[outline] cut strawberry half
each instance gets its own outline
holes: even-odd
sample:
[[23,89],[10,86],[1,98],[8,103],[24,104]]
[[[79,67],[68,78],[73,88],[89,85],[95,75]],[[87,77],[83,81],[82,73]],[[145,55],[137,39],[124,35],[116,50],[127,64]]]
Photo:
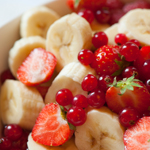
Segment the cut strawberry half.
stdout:
[[132,127],[127,129],[124,134],[124,138],[125,150],[148,150],[150,147],[150,116],[146,116],[148,117],[144,117],[139,120],[135,125],[136,126],[132,126]]
[[51,146],[57,146],[61,145],[67,141],[70,137],[71,134],[72,136],[72,131],[69,127],[68,123],[67,122],[63,117],[63,115],[61,111],[61,109],[59,105],[54,103],[49,103],[51,104],[48,104],[43,108],[38,117],[32,131],[32,136],[33,140],[41,144]]
[[19,68],[17,72],[17,78],[23,83],[29,86],[34,86],[47,81],[50,79],[54,71],[56,64],[57,61],[55,56],[51,53],[41,48],[35,48],[24,61],[20,67]]

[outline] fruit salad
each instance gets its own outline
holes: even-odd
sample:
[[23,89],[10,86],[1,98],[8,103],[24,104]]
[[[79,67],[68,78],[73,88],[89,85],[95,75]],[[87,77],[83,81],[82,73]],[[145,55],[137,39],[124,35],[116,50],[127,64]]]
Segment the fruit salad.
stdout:
[[1,122],[0,126],[0,150],[150,150],[150,144],[150,68],[150,39],[149,35],[150,29],[150,2],[140,0],[126,3],[119,0],[67,0],[65,4],[71,12],[62,16],[56,11],[47,6],[40,6],[31,9],[23,13],[19,23],[20,31],[19,29],[20,38],[16,40],[8,51],[7,61],[9,67],[1,72],[0,115]]

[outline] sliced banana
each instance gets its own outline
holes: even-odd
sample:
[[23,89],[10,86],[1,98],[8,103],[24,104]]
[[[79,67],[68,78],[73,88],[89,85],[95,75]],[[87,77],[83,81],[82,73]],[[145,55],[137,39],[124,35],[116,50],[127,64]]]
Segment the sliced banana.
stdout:
[[77,56],[78,52],[82,49],[90,49],[92,45],[92,41],[91,43],[92,37],[92,31],[90,26],[88,22],[82,17],[81,17],[74,13],[73,13],[65,16],[54,22],[50,27],[47,34],[46,43],[46,50],[51,52],[55,55],[57,59],[57,63],[56,67],[57,71],[59,71],[66,65],[71,62],[76,61],[77,61]]
[[130,39],[136,39],[143,45],[150,45],[150,9],[136,9],[132,10],[125,14],[119,21],[118,31],[121,33],[127,34],[125,35]]
[[88,66],[84,66],[78,62],[72,62],[65,66],[58,75],[53,81],[52,84],[48,90],[48,91],[45,97],[45,103],[48,104],[46,103],[56,102],[55,100],[55,96],[58,91],[63,88],[67,88],[72,91],[73,95],[82,94],[86,96],[87,96],[87,92],[82,90],[81,83],[83,79],[87,74],[91,74],[96,75],[95,70]]
[[116,45],[115,41],[115,37],[118,33],[118,23],[115,24],[111,26],[105,30],[104,31],[106,34],[108,38],[108,45]]
[[44,107],[44,103],[42,98],[39,92],[33,87],[28,87],[19,81],[15,80],[6,80],[2,86],[1,88],[0,103],[0,110],[3,124],[17,124],[21,126],[22,128],[30,130],[32,129],[35,123],[37,117],[39,113],[42,109]]
[[45,6],[39,6],[34,8],[33,8],[27,11],[22,15],[21,20],[20,27],[20,31],[21,37],[38,36],[42,36],[40,37],[46,38],[46,35],[49,28],[56,20],[60,18],[60,17],[56,12]]
[[74,138],[73,136],[71,139],[61,146],[57,147],[47,146],[40,144],[34,141],[31,135],[32,134],[29,134],[28,139],[27,146],[28,144],[28,149],[31,150],[78,150],[76,146],[75,147]]
[[85,123],[83,125],[79,126],[76,127],[75,136],[75,143],[78,149],[81,150],[124,150],[124,146],[123,139],[124,130],[122,126],[120,124],[118,118],[118,116],[107,108],[108,107],[103,107],[99,109],[94,109],[90,110],[87,114],[87,119]]
[[31,36],[33,37],[23,38],[22,38],[18,40],[14,43],[14,46],[10,49],[9,53],[8,60],[9,67],[13,75],[17,78],[17,71],[19,67],[25,59],[34,48],[36,48],[40,47],[45,49],[45,39],[39,36]]

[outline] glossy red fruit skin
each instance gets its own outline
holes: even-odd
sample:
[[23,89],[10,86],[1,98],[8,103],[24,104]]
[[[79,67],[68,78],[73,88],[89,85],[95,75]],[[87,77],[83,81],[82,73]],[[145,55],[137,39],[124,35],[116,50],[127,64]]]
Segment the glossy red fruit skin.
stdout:
[[119,45],[121,45],[125,44],[128,40],[127,36],[125,34],[119,33],[115,36],[115,43]]
[[106,45],[96,50],[94,54],[95,56],[95,60],[91,63],[91,67],[95,69],[98,75],[100,75],[100,76],[104,74],[111,75],[116,72],[116,71],[120,69],[120,66],[115,62],[117,61],[121,61],[121,59],[118,54],[119,52],[119,46],[106,46]]
[[144,82],[145,82],[146,78],[145,80],[145,75],[142,70],[142,67],[145,61],[150,59],[150,46],[143,46],[140,50],[140,54],[138,58],[134,61],[134,65],[137,69],[139,73],[140,77],[140,80]]
[[93,91],[87,96],[87,98],[89,105],[95,108],[100,108],[104,105],[106,101],[105,98],[105,94],[102,90],[98,89],[97,89]]
[[143,87],[134,87],[134,90],[132,91],[127,89],[126,91],[123,95],[119,95],[120,91],[120,89],[114,86],[109,88],[106,92],[106,102],[109,108],[116,113],[118,113],[119,114],[121,110],[127,107],[131,107],[136,109],[140,114],[140,115],[144,113],[147,110],[149,110],[150,104],[150,94],[147,89],[144,83],[140,82],[135,82],[142,86]]
[[142,68],[142,72],[144,75],[144,79],[146,80],[150,79],[150,59],[148,60],[146,60],[143,64],[141,70]]
[[99,48],[103,46],[108,44],[108,39],[107,35],[103,32],[97,32],[97,34],[96,32],[92,38],[92,42],[95,48]]
[[57,101],[59,105],[66,106],[72,103],[73,97],[73,96],[72,92],[68,89],[63,89],[59,90],[56,94],[56,101]]
[[22,129],[19,125],[15,124],[10,124],[6,126],[4,130],[4,133],[5,137],[6,137],[12,141],[16,141],[16,140],[20,139],[23,134],[23,130]]
[[131,39],[127,42],[131,42],[135,44],[140,48],[138,49],[141,49],[141,45],[139,41],[135,39]]
[[129,42],[125,43],[125,44],[121,46],[120,51],[119,51],[121,55],[123,55],[127,61],[131,62],[137,59],[140,54],[140,52],[139,47],[135,44],[131,42]]
[[100,9],[95,12],[95,17],[98,22],[104,24],[104,23],[108,23],[108,22],[110,18],[110,11],[106,9]]
[[124,108],[119,114],[119,120],[122,125],[127,128],[132,126],[136,124],[135,123],[139,120],[140,116],[137,110],[133,108],[127,107],[129,108]]
[[75,95],[73,98],[72,103],[73,106],[77,106],[83,108],[89,107],[88,106],[87,98],[83,95],[81,94],[77,94],[79,95]]
[[85,76],[81,83],[81,86],[84,91],[91,91],[95,89],[97,87],[98,83],[97,79],[94,75],[90,74],[89,74]]
[[92,51],[87,49],[85,49],[81,50],[78,54],[78,59],[80,62],[82,64],[86,66],[91,64],[94,59],[94,55]]
[[122,8],[124,4],[119,0],[107,0],[106,5],[109,9],[121,9]]
[[0,150],[8,150],[12,147],[12,143],[11,140],[10,141],[7,137],[3,137],[1,138],[0,139]]
[[67,114],[67,118],[68,122],[75,126],[79,126],[85,123],[86,119],[87,119],[86,112],[80,107],[76,106],[73,106],[68,110]]
[[86,19],[89,23],[90,25],[92,23],[95,17],[94,18],[94,13],[90,10],[86,9],[86,10],[79,11],[78,14],[80,16]]
[[145,84],[149,92],[150,92],[150,79],[149,79],[145,81]]
[[129,66],[125,68],[122,73],[122,77],[124,78],[128,78],[134,75],[136,79],[139,79],[139,74],[137,69],[133,66]]

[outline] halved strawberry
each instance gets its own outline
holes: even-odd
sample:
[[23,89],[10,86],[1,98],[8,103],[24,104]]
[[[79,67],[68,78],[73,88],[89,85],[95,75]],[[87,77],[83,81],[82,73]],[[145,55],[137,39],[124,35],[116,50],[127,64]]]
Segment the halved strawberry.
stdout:
[[67,141],[72,133],[71,129],[70,129],[68,124],[66,120],[63,117],[63,113],[62,115],[61,109],[59,105],[54,103],[49,103],[51,104],[48,104],[43,108],[38,117],[32,131],[32,136],[33,140],[41,144],[51,146],[57,146],[61,145]]
[[17,78],[23,83],[29,86],[32,86],[37,85],[44,82],[48,81],[51,77],[54,71],[56,64],[57,61],[55,56],[51,53],[41,48],[35,48],[29,55],[22,64],[19,68],[17,72]]
[[146,116],[148,117],[144,117],[140,119],[139,120],[135,125],[130,128],[127,129],[124,134],[124,140],[125,150],[148,150],[150,147],[150,116]]
[[145,85],[140,81],[136,79],[135,80],[133,75],[132,77],[128,78],[124,78],[123,80],[117,82],[114,80],[113,86],[109,88],[106,92],[106,100],[108,107],[112,110],[117,113],[120,113],[121,110],[127,107],[132,107],[136,109],[140,114],[143,114],[145,111],[150,109],[150,94],[147,89]]

